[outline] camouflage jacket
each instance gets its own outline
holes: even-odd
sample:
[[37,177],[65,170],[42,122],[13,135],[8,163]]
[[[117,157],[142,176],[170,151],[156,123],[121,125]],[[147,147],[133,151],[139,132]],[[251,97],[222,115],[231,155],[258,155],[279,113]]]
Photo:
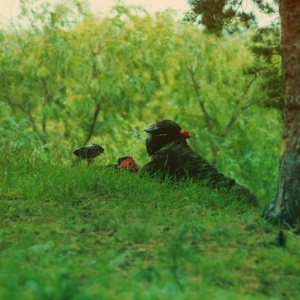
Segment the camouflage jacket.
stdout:
[[178,139],[170,142],[160,149],[151,157],[151,161],[144,166],[141,170],[142,175],[146,173],[153,177],[156,177],[164,179],[168,178],[175,181],[182,180],[202,181],[212,188],[222,188],[238,190],[240,194],[244,195],[254,203],[257,202],[255,198],[245,187],[240,185],[233,179],[225,176],[198,154],[192,150],[185,140]]

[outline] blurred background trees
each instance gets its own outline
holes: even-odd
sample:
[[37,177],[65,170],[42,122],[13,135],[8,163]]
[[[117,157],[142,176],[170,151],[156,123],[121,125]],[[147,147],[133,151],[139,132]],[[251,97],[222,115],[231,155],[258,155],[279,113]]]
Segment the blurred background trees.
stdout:
[[30,6],[28,1],[22,1],[22,13],[13,27],[0,31],[0,147],[11,145],[19,150],[28,149],[37,152],[45,151],[62,162],[68,162],[72,157],[72,150],[83,144],[97,142],[107,150],[101,164],[110,163],[119,157],[129,155],[134,157],[141,166],[148,160],[144,146],[144,128],[151,122],[164,118],[174,119],[185,129],[192,133],[191,146],[226,174],[245,184],[262,200],[268,200],[274,192],[277,175],[277,166],[282,128],[281,115],[281,72],[278,42],[279,38],[279,27],[253,31],[251,24],[233,34],[221,34],[225,21],[216,34],[208,32],[193,22],[179,22],[170,11],[151,15],[140,8],[115,6],[109,15],[98,17],[89,12],[87,1],[66,1],[56,4],[45,3],[40,6]]
[[208,32],[221,36],[226,32],[227,34],[231,34],[242,31],[242,30],[260,26],[259,15],[260,14],[271,16],[276,16],[275,20],[279,20],[278,7],[278,0],[215,0],[211,1],[207,0],[188,0],[191,10],[186,14],[185,19],[189,21],[193,21],[203,25]]

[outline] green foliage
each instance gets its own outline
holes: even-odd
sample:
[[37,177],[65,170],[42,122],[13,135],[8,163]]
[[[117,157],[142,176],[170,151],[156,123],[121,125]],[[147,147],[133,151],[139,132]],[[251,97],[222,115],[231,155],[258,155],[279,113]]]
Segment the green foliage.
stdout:
[[[188,0],[191,7],[191,11],[187,12],[184,21],[191,22],[195,22],[200,24],[209,32],[221,37],[224,33],[231,34],[235,33],[255,27],[255,28],[259,27],[257,16],[257,11],[264,15],[270,16],[276,14],[278,9],[278,0],[271,1],[267,0],[253,0],[249,1],[237,0],[216,0],[212,1],[208,0]],[[244,9],[251,3],[253,7],[251,11],[250,11]]]
[[[280,41],[280,26],[278,10],[278,1],[271,1],[253,0],[249,1],[225,0],[208,1],[206,0],[190,0],[191,12],[188,12],[184,20],[188,22],[196,22],[201,24],[209,32],[219,36],[231,34],[237,35],[240,32],[249,32],[249,28],[254,28],[253,41],[250,46],[251,51],[257,56],[257,63],[249,69],[249,73],[256,74],[260,73],[259,75],[263,80],[262,89],[266,91],[268,95],[268,99],[265,104],[269,107],[274,107],[283,111],[283,78],[281,64]],[[263,18],[263,14],[267,15],[276,15],[277,17],[268,26],[257,23],[256,16],[257,11],[262,14],[259,18]],[[245,11],[244,8],[248,6],[251,1],[254,8],[250,11]]]
[[0,157],[2,176],[0,191],[1,227],[0,234],[0,299],[200,299],[256,299],[299,298],[299,267],[298,260],[299,238],[288,231],[284,231],[287,241],[286,248],[278,247],[277,239],[278,229],[267,224],[260,217],[260,210],[248,207],[246,203],[238,202],[231,193],[213,190],[194,184],[183,186],[157,182],[127,173],[119,173],[114,170],[102,169],[100,161],[90,165],[82,163],[73,165],[71,160],[65,165],[42,153],[20,152],[13,147],[1,148]]
[[[258,72],[248,72],[258,64],[248,47],[251,42],[250,35],[242,35],[220,39],[206,34],[191,24],[178,24],[170,12],[151,15],[138,8],[116,6],[109,15],[100,18],[90,14],[86,1],[66,1],[56,4],[47,3],[32,9],[23,1],[21,20],[26,19],[29,27],[25,29],[17,26],[4,34],[0,49],[0,103],[4,109],[0,116],[1,134],[1,148],[12,143],[20,152],[27,148],[32,152],[48,151],[53,159],[64,163],[75,148],[89,142],[98,143],[106,149],[103,164],[113,162],[119,157],[129,155],[134,157],[141,167],[147,160],[142,131],[152,121],[164,118],[174,119],[192,134],[191,144],[194,149],[218,167],[224,173],[249,186],[262,202],[274,193],[276,182],[281,132],[281,120],[277,113],[262,106],[270,99],[264,88],[264,79]],[[267,136],[268,147],[264,144]]]
[[281,62],[280,32],[279,28],[280,28],[279,24],[275,24],[266,28],[262,28],[257,31],[253,36],[251,46],[251,50],[257,58],[257,64],[248,70],[253,74],[257,74],[259,73],[262,78],[262,89],[266,91],[268,99],[264,104],[268,107],[279,109],[282,113],[284,105],[284,85],[283,72]]

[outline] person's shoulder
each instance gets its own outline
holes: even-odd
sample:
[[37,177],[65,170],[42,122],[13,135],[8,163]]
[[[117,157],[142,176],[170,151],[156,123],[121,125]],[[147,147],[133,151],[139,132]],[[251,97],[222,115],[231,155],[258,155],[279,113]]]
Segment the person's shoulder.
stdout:
[[190,148],[189,147],[186,143],[185,141],[177,140],[176,140],[168,143],[158,150],[153,156],[154,157],[159,157],[174,156],[178,155],[183,152],[188,151],[189,151]]
[[155,153],[152,157],[152,161],[165,160],[176,155],[176,151],[171,147],[163,147]]
[[177,140],[172,142],[171,142],[165,146],[163,150],[167,150],[173,154],[174,155],[176,155],[180,157],[185,156],[189,157],[192,156],[199,156],[187,143],[185,140]]
[[184,140],[173,140],[175,141],[171,141],[161,148],[158,152],[162,152],[173,151],[173,152],[191,149],[188,145],[186,141]]
[[167,154],[174,159],[184,160],[186,164],[190,164],[195,166],[199,165],[203,166],[204,165],[209,165],[209,163],[198,153],[189,146],[185,140],[178,140],[171,142],[165,146],[163,150],[166,156]]

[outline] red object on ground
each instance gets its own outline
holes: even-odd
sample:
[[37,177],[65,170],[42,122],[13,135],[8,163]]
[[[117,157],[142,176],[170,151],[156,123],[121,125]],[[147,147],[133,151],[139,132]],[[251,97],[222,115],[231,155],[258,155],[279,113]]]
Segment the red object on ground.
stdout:
[[138,167],[136,163],[133,158],[127,158],[123,160],[122,160],[119,165],[120,170],[121,169],[125,169],[130,171],[131,172],[138,172]]

